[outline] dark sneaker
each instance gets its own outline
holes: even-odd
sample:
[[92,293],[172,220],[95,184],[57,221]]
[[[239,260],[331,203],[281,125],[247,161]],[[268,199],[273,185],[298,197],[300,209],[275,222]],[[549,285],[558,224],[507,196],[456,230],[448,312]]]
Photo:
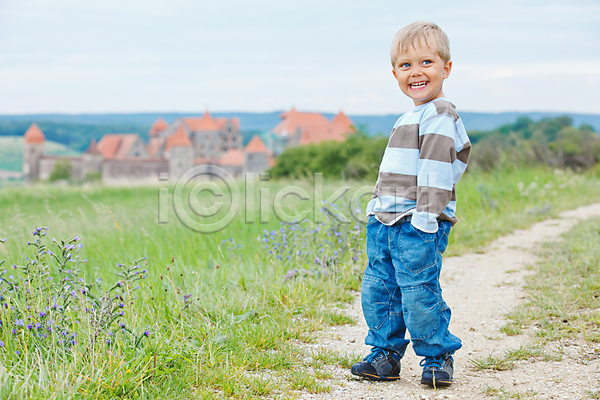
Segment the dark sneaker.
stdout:
[[423,368],[421,383],[435,387],[440,386],[449,386],[453,380],[453,356],[440,356],[434,358],[428,357],[422,360],[420,364]]
[[374,349],[367,357],[352,366],[351,370],[351,374],[371,380],[392,380],[399,379],[400,369],[400,355],[396,352],[380,349]]

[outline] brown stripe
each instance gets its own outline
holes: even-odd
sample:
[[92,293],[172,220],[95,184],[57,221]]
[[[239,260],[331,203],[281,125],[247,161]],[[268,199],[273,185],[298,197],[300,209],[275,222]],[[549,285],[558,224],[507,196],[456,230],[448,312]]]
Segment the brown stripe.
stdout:
[[456,111],[454,104],[450,103],[451,102],[440,100],[442,101],[435,101],[434,104],[436,108],[437,113],[440,114],[448,114],[453,117],[456,122],[459,118],[459,117]]
[[377,196],[379,185],[379,179],[376,184],[373,192],[372,197],[371,199],[375,199]]
[[419,124],[408,124],[406,125],[401,125],[394,129],[389,140],[388,147],[399,148],[418,149],[419,143]]
[[468,142],[462,150],[458,152],[457,157],[458,160],[466,164],[468,163],[471,148],[471,144],[469,143]]
[[417,205],[417,211],[421,212],[423,211],[439,215],[446,207],[450,201],[453,193],[450,191],[432,187],[418,187],[417,194],[418,192]]
[[403,197],[413,201],[417,199],[417,177],[413,175],[407,175],[385,172],[380,172],[376,192],[377,196],[392,196]]
[[442,135],[431,133],[423,135],[419,138],[420,142],[420,159],[432,160],[452,163],[456,158],[455,143],[452,138]]
[[452,227],[453,226],[458,222],[458,219],[455,217],[450,217],[447,215],[443,213],[438,217],[439,220],[448,221],[452,223]]
[[454,183],[453,185],[451,197],[450,201],[456,201],[456,186]]

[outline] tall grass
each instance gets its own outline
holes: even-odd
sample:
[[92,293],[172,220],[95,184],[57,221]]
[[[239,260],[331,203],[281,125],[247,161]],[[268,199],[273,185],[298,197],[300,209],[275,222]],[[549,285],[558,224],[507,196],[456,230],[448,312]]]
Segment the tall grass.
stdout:
[[[0,239],[9,239],[0,246],[0,260],[5,259],[6,278],[12,266],[27,267],[39,249],[26,243],[38,240],[51,250],[54,237],[61,247],[79,234],[77,253],[80,260],[77,278],[90,285],[89,294],[100,300],[93,305],[97,311],[112,295],[113,313],[125,312],[97,334],[98,319],[79,302],[68,310],[75,324],[68,334],[76,333],[77,340],[66,349],[56,337],[38,346],[24,346],[24,336],[29,334],[27,309],[16,319],[9,313],[2,314],[4,348],[0,348],[0,398],[62,398],[81,397],[104,398],[252,398],[286,396],[296,390],[327,391],[328,385],[319,381],[328,374],[314,373],[316,358],[308,356],[301,343],[312,341],[325,324],[349,323],[348,318],[331,310],[351,300],[351,290],[358,290],[366,258],[363,252],[364,228],[350,217],[349,198],[357,189],[375,182],[325,182],[325,199],[340,186],[352,187],[330,212],[345,214],[352,223],[344,224],[324,213],[323,223],[315,224],[312,217],[298,225],[282,223],[272,212],[272,199],[279,190],[290,185],[302,187],[312,196],[311,181],[262,182],[257,188],[269,189],[268,223],[261,223],[259,189],[256,193],[254,223],[246,223],[244,208],[227,228],[211,234],[199,234],[184,227],[170,208],[166,224],[158,224],[158,188],[61,187],[5,188],[0,193]],[[454,254],[478,249],[493,238],[557,212],[600,198],[599,170],[580,175],[538,169],[466,175],[459,185],[459,223],[453,230],[449,250]],[[313,207],[311,202],[287,195],[282,208],[289,216]],[[44,252],[44,270],[57,282],[70,260],[61,264]],[[52,291],[32,291],[38,294],[38,313],[50,305]],[[348,366],[346,357],[325,357],[320,362]],[[134,282],[135,272],[146,269],[147,278]],[[49,227],[46,235],[33,234],[35,227]],[[204,193],[200,202],[208,208],[210,195]],[[307,376],[298,380],[299,370]],[[22,318],[25,326],[14,325]]]

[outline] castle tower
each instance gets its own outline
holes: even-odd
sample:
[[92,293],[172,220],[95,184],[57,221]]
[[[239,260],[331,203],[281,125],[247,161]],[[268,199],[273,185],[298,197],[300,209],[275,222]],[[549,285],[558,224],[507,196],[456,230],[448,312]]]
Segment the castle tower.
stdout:
[[194,153],[191,141],[187,135],[183,126],[180,125],[176,133],[168,138],[165,146],[165,150],[169,163],[169,176],[171,181],[176,181],[186,172],[193,167],[193,161]]
[[255,135],[246,146],[244,149],[245,161],[244,159],[245,172],[254,173],[260,173],[266,171],[269,167],[269,151],[258,135]]
[[39,167],[40,159],[45,155],[45,136],[37,124],[33,123],[25,133],[24,137],[23,154],[23,175],[26,184],[33,184],[39,177],[40,171]]

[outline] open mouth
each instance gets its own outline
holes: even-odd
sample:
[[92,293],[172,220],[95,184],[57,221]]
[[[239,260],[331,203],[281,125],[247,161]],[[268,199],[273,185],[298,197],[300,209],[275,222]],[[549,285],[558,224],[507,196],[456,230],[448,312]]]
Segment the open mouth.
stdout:
[[413,89],[418,89],[422,88],[426,86],[428,82],[417,82],[419,83],[414,83],[409,85],[410,88]]

